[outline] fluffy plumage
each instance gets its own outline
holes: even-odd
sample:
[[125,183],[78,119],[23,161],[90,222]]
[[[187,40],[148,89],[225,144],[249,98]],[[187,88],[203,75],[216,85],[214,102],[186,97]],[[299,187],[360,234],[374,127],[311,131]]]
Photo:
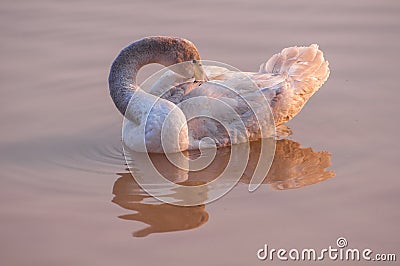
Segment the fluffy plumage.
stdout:
[[[149,92],[142,91],[136,84],[136,73],[142,66],[151,62],[158,62],[167,66],[175,63],[200,59],[193,44],[183,39],[167,37],[150,37],[138,41],[125,48],[115,61],[110,73],[110,91],[119,110],[128,118],[125,124],[123,134],[124,141],[127,146],[137,151],[164,152],[173,152],[189,149],[197,149],[202,139],[207,137],[213,141],[202,145],[210,145],[225,146],[246,141],[254,140],[271,135],[275,128],[271,128],[274,119],[276,127],[290,120],[300,111],[311,96],[319,89],[329,76],[328,62],[324,59],[323,54],[315,44],[305,47],[294,47],[286,48],[261,65],[258,72],[239,72],[216,66],[204,66],[204,70],[210,81],[196,82],[190,72],[180,73],[168,71],[153,85]],[[161,147],[162,129],[163,123],[168,133],[163,135],[166,141],[164,149]],[[201,117],[193,119],[185,123],[188,119],[196,115],[215,118],[219,120]],[[270,104],[272,114],[267,108],[266,101]],[[134,89],[128,94],[127,89]]]

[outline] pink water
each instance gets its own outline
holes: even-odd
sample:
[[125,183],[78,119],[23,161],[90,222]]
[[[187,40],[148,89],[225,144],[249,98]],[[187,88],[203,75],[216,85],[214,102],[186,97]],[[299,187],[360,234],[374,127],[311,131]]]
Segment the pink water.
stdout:
[[[369,248],[377,252],[399,253],[399,191],[398,159],[399,147],[398,100],[399,96],[398,77],[400,18],[400,3],[396,1],[239,1],[199,1],[189,4],[185,1],[35,1],[6,1],[0,3],[1,59],[0,63],[1,105],[0,158],[0,257],[3,265],[265,265],[279,262],[259,261],[255,252],[265,244],[278,248],[324,248],[335,243],[338,236],[346,237],[350,247]],[[145,204],[149,197],[138,189],[125,168],[120,139],[122,119],[108,95],[107,77],[111,62],[122,47],[139,38],[150,35],[173,35],[188,38],[196,44],[203,58],[227,63],[245,71],[255,71],[263,61],[286,46],[318,43],[330,62],[331,75],[328,81],[289,125],[293,133],[289,140],[278,143],[281,150],[266,181],[255,193],[248,193],[245,179],[225,197],[205,206],[182,208],[166,205]],[[139,75],[142,81],[157,68],[148,67]]]

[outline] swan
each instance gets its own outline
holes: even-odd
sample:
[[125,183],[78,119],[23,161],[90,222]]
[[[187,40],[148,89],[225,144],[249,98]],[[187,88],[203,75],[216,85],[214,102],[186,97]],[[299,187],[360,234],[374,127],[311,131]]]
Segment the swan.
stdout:
[[[322,86],[329,76],[330,70],[322,52],[316,44],[305,47],[289,47],[274,55],[261,65],[258,72],[241,72],[218,66],[203,66],[198,50],[192,42],[182,38],[162,36],[155,36],[139,39],[123,49],[112,63],[109,76],[109,88],[111,97],[119,112],[125,116],[122,135],[124,144],[134,151],[145,152],[166,153],[197,149],[203,144],[202,139],[206,138],[218,147],[228,146],[233,144],[260,139],[263,128],[255,125],[256,121],[255,112],[259,115],[257,122],[268,124],[272,119],[275,126],[281,125],[292,119],[300,111],[311,96]],[[149,91],[142,90],[136,82],[137,73],[144,65],[155,63],[170,66],[185,62],[190,62],[181,68],[165,72],[161,78],[155,82]],[[249,104],[225,87],[233,88],[259,107],[264,100],[268,102],[273,117],[269,117],[267,110],[262,108],[249,111]],[[228,125],[228,130],[211,119],[189,119],[195,112],[217,115]],[[229,109],[222,109],[216,105],[214,100],[218,100]],[[250,89],[249,79],[258,89]],[[237,113],[236,117],[227,111],[231,110]],[[201,97],[201,101],[187,101]],[[244,74],[249,80],[243,79]]]

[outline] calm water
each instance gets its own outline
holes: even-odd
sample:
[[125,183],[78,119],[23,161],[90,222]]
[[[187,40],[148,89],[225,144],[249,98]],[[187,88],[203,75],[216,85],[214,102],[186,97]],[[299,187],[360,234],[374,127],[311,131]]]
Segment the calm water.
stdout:
[[[309,248],[322,249],[334,244],[339,235],[347,238],[350,247],[369,248],[377,252],[397,253],[399,261],[399,191],[398,158],[399,146],[398,103],[399,99],[398,76],[400,21],[400,3],[396,1],[276,1],[230,2],[198,1],[189,5],[184,1],[87,1],[4,1],[0,3],[1,61],[0,163],[1,259],[3,265],[264,265],[271,261],[257,261],[256,251],[265,244],[275,248]],[[246,176],[226,197],[205,206],[182,208],[157,203],[139,189],[126,170],[120,139],[122,119],[108,95],[107,78],[110,64],[121,48],[134,40],[149,35],[173,35],[188,38],[196,44],[203,58],[227,63],[246,71],[254,71],[266,59],[286,46],[318,43],[330,62],[331,75],[328,81],[289,125],[294,134],[289,139],[279,141],[275,162],[265,184],[253,193],[248,193]],[[157,68],[148,67],[140,75],[141,81]]]

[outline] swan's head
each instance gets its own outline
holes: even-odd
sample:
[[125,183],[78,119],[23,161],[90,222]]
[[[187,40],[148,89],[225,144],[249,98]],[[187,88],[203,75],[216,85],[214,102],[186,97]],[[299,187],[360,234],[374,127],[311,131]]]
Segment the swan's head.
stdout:
[[[134,92],[138,87],[136,83],[136,77],[139,69],[145,65],[153,63],[158,63],[165,66],[169,66],[185,62],[192,62],[192,60],[200,60],[199,54],[194,44],[186,39],[173,37],[161,36],[153,36],[144,38],[136,41],[123,49],[114,61],[111,67],[109,78],[110,95],[119,111],[124,115],[128,104]],[[190,77],[193,77],[193,66],[192,68]],[[197,77],[202,75],[196,74]],[[199,70],[195,72],[200,73]]]
[[194,75],[195,81],[207,81],[209,80],[204,69],[203,68],[201,62],[195,59],[192,60],[193,65]]

